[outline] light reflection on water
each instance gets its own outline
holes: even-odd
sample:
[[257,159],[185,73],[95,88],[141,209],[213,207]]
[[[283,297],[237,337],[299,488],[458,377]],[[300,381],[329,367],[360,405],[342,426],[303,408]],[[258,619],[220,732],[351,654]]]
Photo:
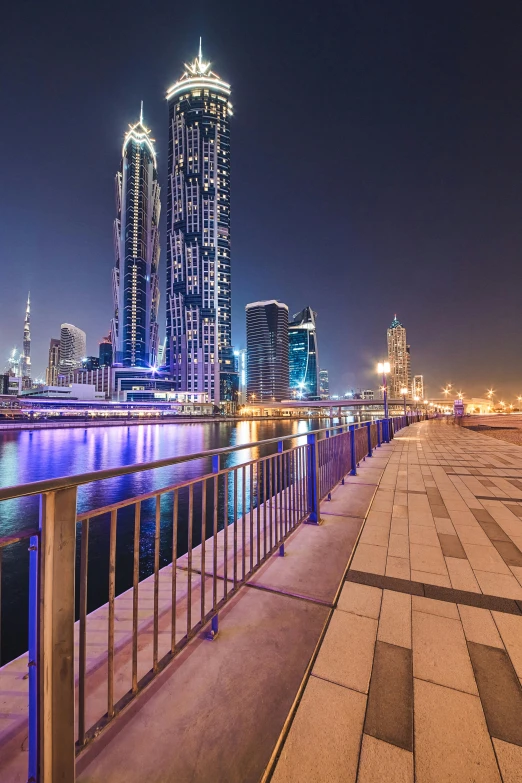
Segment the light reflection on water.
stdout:
[[[13,432],[0,432],[0,487],[14,486],[40,480],[90,472],[115,467],[154,461],[234,445],[239,445],[291,434],[302,435],[291,444],[305,443],[307,431],[327,426],[326,420],[278,420],[177,424],[147,424],[121,427],[56,429]],[[209,473],[212,467],[208,458],[152,471],[141,472],[82,486],[78,490],[78,512],[84,512]],[[6,548],[3,553],[2,586],[2,663],[26,649],[28,564],[27,541]],[[89,612],[106,599],[108,564],[108,519],[107,515],[91,526],[90,555]],[[0,502],[0,536],[9,536],[38,527],[39,497],[35,496]],[[117,592],[127,589],[132,581],[132,509],[118,513],[117,572]],[[154,500],[143,502],[140,558],[140,578],[151,572],[153,554],[154,504]],[[163,496],[161,506],[161,566],[171,560],[172,494]],[[244,449],[222,457],[221,467],[238,466],[277,450],[275,444],[271,447]],[[181,531],[179,554],[186,550],[186,531]],[[248,481],[246,505],[250,503]],[[241,512],[241,492],[237,512]],[[238,479],[242,481],[242,471],[238,470]],[[180,513],[184,501],[180,496]],[[198,510],[195,504],[195,525]]]

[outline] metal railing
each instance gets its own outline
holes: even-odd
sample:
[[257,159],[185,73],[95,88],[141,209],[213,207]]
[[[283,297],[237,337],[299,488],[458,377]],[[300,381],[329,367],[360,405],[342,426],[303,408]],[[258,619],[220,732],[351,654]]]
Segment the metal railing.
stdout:
[[[301,522],[319,523],[321,502],[348,473],[356,474],[358,464],[402,427],[425,416],[411,415],[353,425],[344,425],[158,461],[0,489],[0,502],[38,494],[40,498],[39,528],[0,540],[0,579],[3,550],[17,543],[29,540],[29,565],[28,670],[29,780],[44,783],[60,780],[74,781],[75,755],[94,737],[182,650],[189,640],[208,626],[209,639],[217,635],[219,611],[248,579],[277,550],[284,554],[284,541]],[[77,514],[77,489],[81,485],[200,459],[211,459],[212,470],[204,475],[83,513]],[[274,449],[278,451],[223,468],[222,457],[248,449]],[[106,579],[105,601],[88,614],[89,587],[99,578]],[[118,546],[127,546],[132,558],[132,574],[120,578]],[[100,563],[101,530],[109,541],[103,567]],[[151,574],[144,573],[140,559],[145,550],[152,564]]]

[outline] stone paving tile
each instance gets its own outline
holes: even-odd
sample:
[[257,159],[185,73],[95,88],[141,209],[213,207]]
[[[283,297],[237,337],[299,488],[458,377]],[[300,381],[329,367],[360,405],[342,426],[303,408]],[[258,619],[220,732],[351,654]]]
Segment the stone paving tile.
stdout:
[[338,602],[337,609],[370,618],[378,619],[381,607],[382,593],[381,589],[355,583],[351,582],[345,582]]
[[418,571],[411,569],[411,580],[428,584],[444,587],[452,587],[448,575],[436,574],[428,572]]
[[415,544],[419,544],[436,547],[440,549],[440,543],[437,535],[437,531],[436,527],[427,527],[409,523],[409,538],[411,543]]
[[490,611],[485,609],[459,604],[458,609],[464,632],[467,641],[475,642],[481,644],[503,649],[504,646]]
[[359,543],[352,561],[352,568],[355,570],[384,575],[386,566],[386,556],[387,552],[385,547],[368,544]]
[[449,518],[440,518],[434,517],[434,521],[436,530],[439,533],[447,534],[452,535],[457,535],[456,530]]
[[282,750],[272,781],[274,783],[320,783],[327,781],[334,783],[355,783],[367,696],[311,676]]
[[500,634],[505,647],[508,653],[519,678],[522,678],[522,616],[518,617],[501,612],[493,612],[493,617]]
[[460,621],[417,611],[413,611],[412,616],[414,677],[433,682],[472,694],[477,694],[477,689],[470,662],[466,642]]
[[389,590],[384,590],[378,629],[377,636],[378,640],[389,644],[411,648],[412,643],[411,630],[411,615],[412,597],[408,594],[396,592]]
[[490,540],[484,531],[478,524],[474,525],[463,525],[455,524],[454,528],[462,543],[477,544],[475,545],[486,546],[490,545]]
[[474,574],[483,593],[507,598],[522,599],[522,587],[512,574],[503,574],[474,570]]
[[392,577],[409,580],[411,576],[411,574],[409,558],[402,558],[387,556],[385,575]]
[[377,640],[375,648],[375,652],[364,727],[364,733],[409,751],[413,751],[413,689],[412,656],[411,650],[405,647],[390,644]]
[[361,544],[371,544],[384,547],[388,546],[389,532],[386,527],[366,526],[365,527],[362,532],[360,539]]
[[333,615],[322,644],[313,669],[313,674],[324,679],[344,686],[363,693],[367,693],[370,679],[377,628],[377,620],[341,611],[336,611]]
[[475,544],[463,543],[463,546],[469,561],[474,571],[485,571],[497,574],[510,574],[509,569],[493,545],[489,544],[484,546]]
[[458,537],[459,536],[438,533],[438,536],[443,555],[446,557],[451,557],[461,559],[467,559],[466,554]]
[[412,596],[412,610],[423,612],[458,620],[459,616],[456,604],[451,604],[453,603],[417,596]]
[[413,754],[399,747],[367,735],[363,735],[357,783],[381,783],[385,780],[389,783],[413,783],[414,778],[413,765]]
[[480,593],[481,589],[476,579],[472,568],[467,560],[449,558],[445,558],[451,584],[454,589]]
[[493,743],[502,775],[503,783],[522,783],[522,747],[501,741],[493,737]]
[[415,747],[415,778],[418,783],[502,783],[480,701],[478,697],[429,682],[414,679]]
[[447,576],[447,571],[443,556],[440,547],[430,546],[424,544],[410,543],[410,560],[412,570],[429,572],[427,573],[439,574]]
[[388,556],[394,557],[409,558],[409,540],[407,535],[399,535],[391,533],[389,538],[388,551]]

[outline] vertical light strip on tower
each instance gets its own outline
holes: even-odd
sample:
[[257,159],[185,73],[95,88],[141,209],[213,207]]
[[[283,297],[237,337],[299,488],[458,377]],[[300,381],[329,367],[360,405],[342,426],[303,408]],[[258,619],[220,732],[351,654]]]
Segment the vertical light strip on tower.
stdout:
[[117,217],[114,226],[115,264],[113,275],[114,316],[111,329],[111,339],[113,346],[113,360],[116,365],[148,368],[156,365],[158,350],[158,319],[159,297],[158,271],[160,250],[159,241],[160,189],[157,179],[156,156],[150,132],[143,123],[143,106],[142,102],[139,122],[130,126],[124,140],[121,166],[116,178]]
[[168,194],[167,209],[167,329],[166,362],[178,389],[193,392],[206,392],[216,404],[222,399],[234,399],[231,377],[235,376],[231,334],[230,213],[230,166],[229,121],[233,109],[230,102],[231,86],[210,70],[210,63],[202,61],[201,42],[198,57],[186,67],[183,75],[167,92],[169,116]]
[[31,352],[30,316],[30,293],[29,291],[24,321],[23,340],[23,354],[20,360],[19,371],[20,376],[25,377],[31,377],[31,360],[30,356]]

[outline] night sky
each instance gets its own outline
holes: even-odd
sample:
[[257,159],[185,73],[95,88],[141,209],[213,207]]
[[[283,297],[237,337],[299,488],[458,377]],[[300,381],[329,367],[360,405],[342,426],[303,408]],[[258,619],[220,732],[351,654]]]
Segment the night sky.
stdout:
[[432,396],[449,380],[469,395],[481,396],[491,384],[507,399],[522,394],[520,324],[522,234],[522,3],[518,0],[458,0],[421,3],[416,0],[217,2],[30,2],[19,0],[3,9],[0,57],[1,148],[0,231],[0,366],[14,345],[21,349],[26,291],[31,288],[33,376],[44,374],[50,337],[59,337],[60,322],[70,322],[87,331],[88,353],[97,353],[99,340],[108,332],[112,312],[111,273],[113,258],[114,180],[128,123],[137,120],[142,99],[145,118],[157,141],[163,209],[160,310],[164,321],[167,108],[164,93],[196,54],[201,34],[204,56],[220,76],[232,84],[232,277],[234,344],[245,346],[244,305],[251,301],[273,297],[288,304],[291,314],[310,304],[317,312],[320,365],[329,369],[331,392],[340,394],[352,387],[378,388],[373,365],[385,352],[386,330],[395,313],[407,328],[414,374],[423,373]]

